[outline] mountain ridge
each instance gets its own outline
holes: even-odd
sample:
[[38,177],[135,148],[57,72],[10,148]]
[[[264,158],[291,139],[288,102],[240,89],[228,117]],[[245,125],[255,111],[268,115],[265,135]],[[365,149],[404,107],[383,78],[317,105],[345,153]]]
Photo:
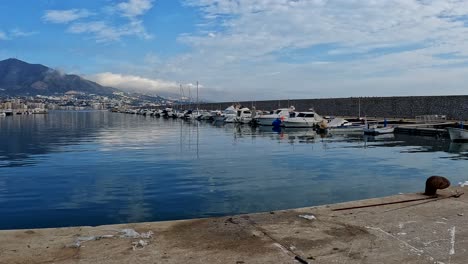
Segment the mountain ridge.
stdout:
[[75,91],[89,94],[108,95],[121,90],[110,87],[106,87],[75,74],[65,74],[41,64],[31,64],[24,61],[13,58],[0,61],[0,94],[13,96],[24,95],[43,95],[64,94],[70,91]]

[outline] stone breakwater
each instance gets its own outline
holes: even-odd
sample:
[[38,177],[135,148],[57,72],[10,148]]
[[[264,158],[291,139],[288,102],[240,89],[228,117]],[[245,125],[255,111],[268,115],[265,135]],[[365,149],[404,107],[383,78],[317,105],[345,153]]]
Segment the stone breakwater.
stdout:
[[[420,115],[446,115],[448,119],[457,120],[468,120],[468,95],[457,95],[453,96],[413,96],[391,97],[362,97],[340,98],[310,99],[269,100],[267,101],[243,101],[238,103],[250,107],[254,106],[259,110],[270,110],[293,105],[299,111],[305,111],[312,108],[318,113],[322,115],[343,116],[360,116],[395,118],[413,118]],[[233,104],[233,102],[223,102],[219,103],[212,103],[200,104],[200,109],[206,109],[210,110],[219,109],[224,109]]]

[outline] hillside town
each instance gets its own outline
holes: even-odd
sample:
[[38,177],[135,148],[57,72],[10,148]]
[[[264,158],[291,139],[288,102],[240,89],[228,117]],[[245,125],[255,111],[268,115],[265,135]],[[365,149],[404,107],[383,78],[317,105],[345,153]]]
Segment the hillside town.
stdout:
[[117,108],[120,109],[129,109],[146,107],[153,108],[176,104],[178,100],[164,98],[157,96],[156,97],[137,94],[130,94],[122,92],[115,92],[110,96],[91,94],[86,94],[81,92],[71,91],[61,95],[47,95],[25,96],[0,96],[0,114],[4,115],[17,114],[27,114],[46,113],[50,110],[69,110],[73,111],[88,110],[105,110]]

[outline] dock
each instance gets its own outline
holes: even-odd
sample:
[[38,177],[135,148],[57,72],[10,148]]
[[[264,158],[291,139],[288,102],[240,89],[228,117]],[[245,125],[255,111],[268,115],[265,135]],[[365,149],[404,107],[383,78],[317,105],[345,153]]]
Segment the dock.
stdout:
[[467,187],[453,187],[439,192],[439,197],[433,198],[415,193],[336,204],[279,211],[201,219],[102,226],[0,231],[0,264],[45,263],[69,264],[76,263],[221,263],[243,264],[262,263],[369,263],[448,264],[465,263],[468,258],[468,202]]
[[422,136],[427,136],[443,138],[450,138],[446,127],[455,127],[457,124],[457,122],[453,122],[431,123],[426,123],[408,124],[398,125],[395,130],[395,133]]

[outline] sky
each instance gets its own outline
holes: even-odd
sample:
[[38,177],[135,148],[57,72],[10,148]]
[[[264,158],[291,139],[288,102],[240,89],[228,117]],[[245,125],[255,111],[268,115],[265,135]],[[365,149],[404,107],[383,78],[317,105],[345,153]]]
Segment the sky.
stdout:
[[182,85],[184,95],[194,94],[195,82],[200,82],[200,97],[208,100],[225,101],[372,96],[443,95],[468,94],[468,0],[54,0],[53,0],[2,0],[0,4],[0,60],[14,57],[32,63],[40,63],[67,73],[77,74],[101,84],[122,89],[162,95],[178,95]]

